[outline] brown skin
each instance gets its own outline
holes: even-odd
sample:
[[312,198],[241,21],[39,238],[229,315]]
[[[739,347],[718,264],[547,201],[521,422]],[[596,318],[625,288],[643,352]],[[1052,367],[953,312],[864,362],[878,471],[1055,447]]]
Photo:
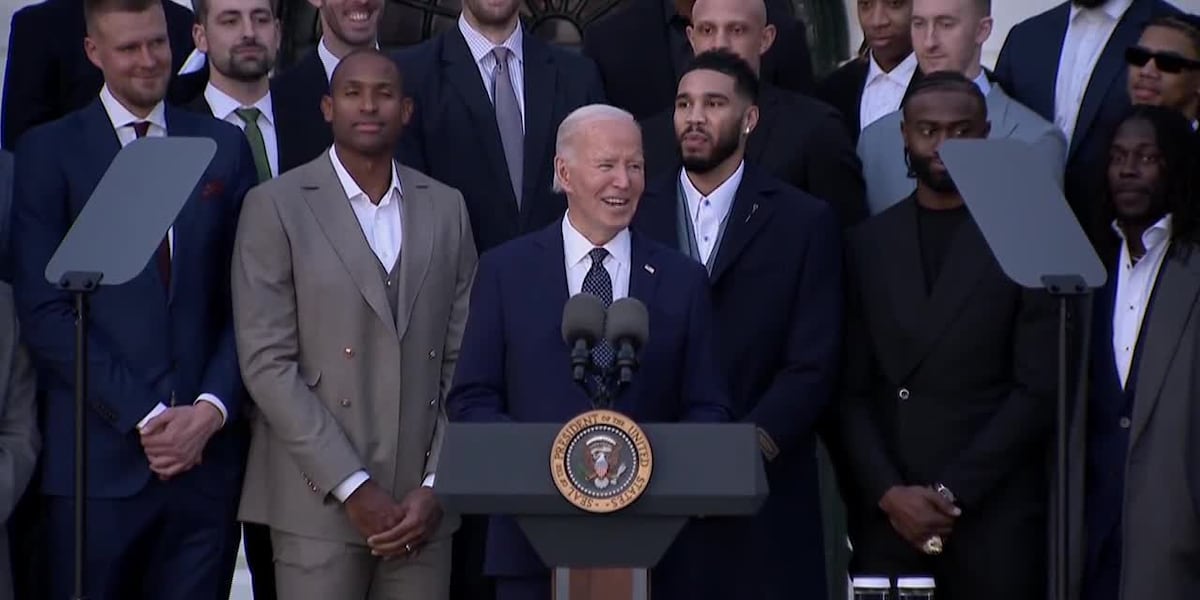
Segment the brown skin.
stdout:
[[1163,191],[1164,165],[1162,155],[1158,147],[1155,131],[1149,123],[1143,120],[1132,120],[1121,125],[1111,145],[1107,175],[1117,223],[1125,235],[1131,256],[1141,258],[1146,252],[1142,239],[1143,232],[1167,214],[1168,209]]
[[412,112],[412,101],[403,94],[401,77],[395,63],[385,55],[375,52],[350,55],[339,66],[332,81],[330,94],[322,99],[322,111],[333,132],[334,144],[339,158],[354,180],[376,205],[390,189],[394,153],[402,130],[409,122]]
[[761,69],[761,57],[774,43],[777,32],[774,26],[767,23],[765,4],[760,0],[696,0],[691,12],[692,23],[687,29],[688,38],[695,55],[718,48],[726,49],[737,55],[749,64],[757,75]]
[[894,486],[887,491],[879,502],[879,506],[887,515],[890,523],[900,536],[919,550],[927,540],[936,535],[945,539],[951,534],[954,523],[961,511],[938,493],[927,487],[917,486]]
[[207,14],[203,22],[193,25],[193,39],[197,49],[207,54],[209,65],[209,81],[215,87],[246,106],[251,106],[266,95],[269,89],[268,75],[276,62],[281,36],[280,22],[272,10],[272,0],[209,0]]
[[[1130,98],[1134,104],[1162,106],[1177,110],[1194,122],[1200,114],[1200,70],[1185,70],[1179,73],[1167,73],[1160,70],[1154,59],[1140,67],[1129,65],[1128,82]],[[1145,29],[1137,45],[1153,53],[1169,53],[1195,61],[1200,61],[1200,54],[1193,43],[1184,33],[1169,28],[1152,26]]]
[[389,558],[409,554],[410,547],[414,556],[436,530],[443,516],[443,511],[432,489],[422,486],[407,494],[392,513],[399,518],[399,522],[381,533],[371,536],[367,540],[373,555]]
[[[727,74],[706,70],[696,70],[688,73],[680,81],[674,109],[674,125],[689,179],[701,194],[708,195],[735,172],[743,158],[746,139],[758,122],[758,108],[737,93],[734,79]],[[693,162],[712,164],[714,160],[720,161],[707,170],[693,168]],[[723,157],[719,155],[731,150],[730,155]]]
[[962,197],[949,181],[949,173],[938,155],[938,150],[946,139],[985,139],[990,131],[990,125],[986,119],[986,111],[975,98],[961,91],[949,90],[932,90],[920,94],[910,99],[905,109],[901,129],[910,158],[914,165],[927,164],[932,181],[918,176],[916,198],[919,205],[932,210],[954,209],[963,205]]
[[885,72],[889,72],[900,64],[913,50],[910,22],[912,14],[912,0],[858,0],[857,5],[858,18],[863,32],[865,44],[869,47],[875,60]]
[[165,97],[171,72],[171,51],[169,46],[165,14],[161,5],[155,4],[142,12],[109,11],[92,14],[84,42],[85,52],[88,58],[103,74],[106,85],[118,102],[139,118],[145,118]]

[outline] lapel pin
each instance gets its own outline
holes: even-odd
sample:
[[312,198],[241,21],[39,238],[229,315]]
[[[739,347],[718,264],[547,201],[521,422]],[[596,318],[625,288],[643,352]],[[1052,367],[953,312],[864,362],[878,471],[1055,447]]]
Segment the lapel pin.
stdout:
[[645,263],[644,268],[649,274],[653,274],[655,273],[655,269],[650,265]]
[[754,203],[756,204],[753,204],[751,210],[749,214],[745,219],[745,223],[748,223],[758,208],[758,203]]

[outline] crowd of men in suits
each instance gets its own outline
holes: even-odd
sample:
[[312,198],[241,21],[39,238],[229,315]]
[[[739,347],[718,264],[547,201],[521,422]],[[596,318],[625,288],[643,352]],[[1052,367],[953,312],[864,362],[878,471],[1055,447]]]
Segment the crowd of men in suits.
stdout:
[[[193,0],[193,12],[166,0],[45,0],[13,16],[1,132],[0,208],[0,519],[20,553],[0,552],[0,597],[67,599],[74,540],[75,309],[70,296],[45,280],[46,265],[122,147],[148,137],[206,137],[218,153],[139,276],[90,297],[86,586],[91,599],[226,599],[239,548],[244,546],[256,600],[350,598],[550,599],[550,572],[510,517],[449,514],[437,499],[437,466],[446,422],[564,422],[592,406],[572,377],[558,319],[569,296],[591,293],[606,305],[631,296],[646,304],[652,328],[637,377],[615,405],[638,422],[749,422],[756,427],[771,494],[753,518],[693,520],[681,533],[650,579],[657,598],[826,598],[826,540],[818,482],[818,438],[831,455],[854,549],[849,574],[934,576],[940,599],[1041,598],[1051,587],[1047,542],[1052,516],[1068,520],[1067,584],[1072,600],[1200,597],[1200,412],[1194,375],[1200,365],[1200,140],[1200,21],[1162,0],[1071,0],[1019,24],[1009,34],[993,72],[980,59],[993,27],[990,0],[859,0],[864,51],[817,85],[803,29],[784,0],[635,0],[587,30],[580,54],[541,41],[521,25],[519,0],[465,0],[457,23],[426,42],[388,54],[377,46],[384,0],[316,0],[322,37],[294,66],[276,68],[282,32],[274,0]],[[1053,440],[1058,313],[1050,295],[1018,286],[1001,269],[938,152],[946,139],[1017,139],[1047,171],[1109,271],[1107,284],[1071,308],[1069,333],[1080,381],[1071,388],[1067,515],[1052,515],[1048,451]],[[603,368],[613,357],[600,344],[592,359]]]

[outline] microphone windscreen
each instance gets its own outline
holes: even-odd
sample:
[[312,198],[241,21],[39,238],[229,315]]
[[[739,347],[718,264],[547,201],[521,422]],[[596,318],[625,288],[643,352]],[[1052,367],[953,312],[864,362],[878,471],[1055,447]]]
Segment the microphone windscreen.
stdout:
[[587,340],[590,344],[600,339],[603,335],[605,323],[605,308],[603,303],[595,294],[581,293],[571,297],[564,306],[562,318],[562,335],[565,342],[569,345],[573,345],[575,341],[581,338]]
[[626,340],[638,348],[644,346],[649,336],[648,312],[644,304],[635,298],[627,297],[616,301],[609,307],[606,322],[605,336],[611,343],[616,344],[622,340]]

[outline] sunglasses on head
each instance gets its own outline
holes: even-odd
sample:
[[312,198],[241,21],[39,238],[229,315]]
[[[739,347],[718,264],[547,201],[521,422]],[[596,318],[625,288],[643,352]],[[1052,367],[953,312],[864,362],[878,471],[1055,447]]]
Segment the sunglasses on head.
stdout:
[[1126,49],[1125,57],[1128,64],[1135,67],[1144,67],[1152,58],[1158,70],[1171,74],[1177,74],[1186,70],[1200,70],[1200,61],[1192,60],[1173,53],[1153,52],[1143,47],[1133,46]]

